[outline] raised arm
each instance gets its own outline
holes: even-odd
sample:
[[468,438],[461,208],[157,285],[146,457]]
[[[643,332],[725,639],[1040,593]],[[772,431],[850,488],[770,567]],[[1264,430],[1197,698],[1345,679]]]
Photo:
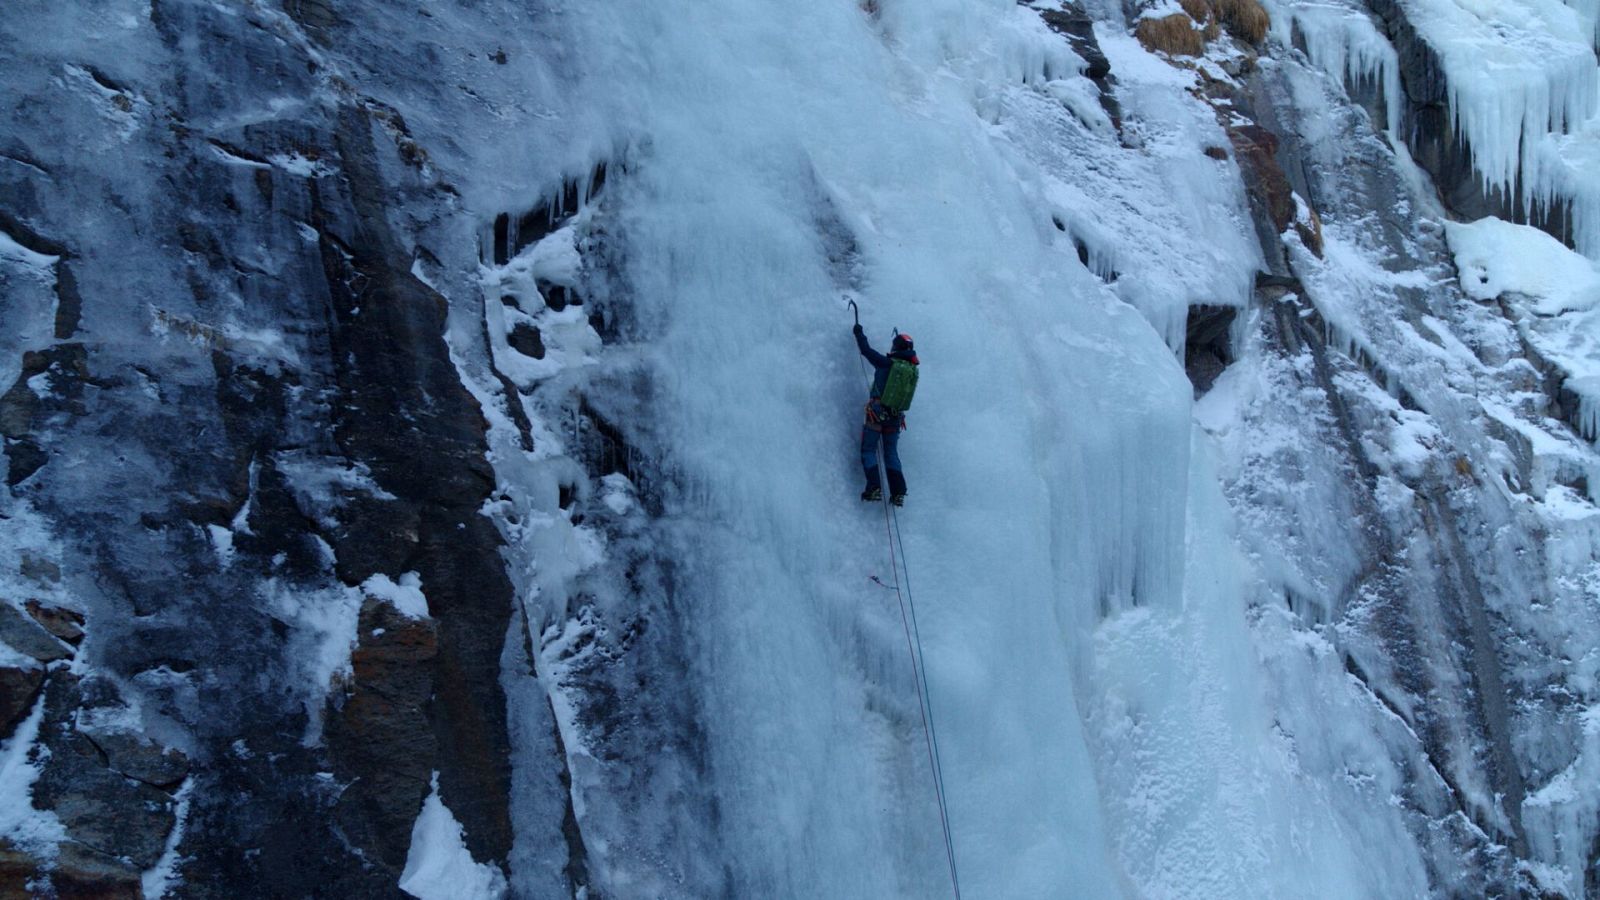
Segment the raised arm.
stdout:
[[860,325],[856,325],[853,330],[860,353],[876,368],[882,368],[890,365],[887,357],[871,348]]

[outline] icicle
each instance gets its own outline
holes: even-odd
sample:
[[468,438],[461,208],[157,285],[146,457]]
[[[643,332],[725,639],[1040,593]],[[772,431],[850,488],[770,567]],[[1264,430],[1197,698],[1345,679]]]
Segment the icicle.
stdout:
[[1546,135],[1528,152],[1524,170],[1524,213],[1551,212],[1560,203],[1565,203],[1572,246],[1591,259],[1600,259],[1600,119],[1594,119],[1582,130],[1572,135]]
[[1474,167],[1486,188],[1514,193],[1520,180],[1525,211],[1539,204],[1548,209],[1553,199],[1567,200],[1581,179],[1563,179],[1541,149],[1553,136],[1577,129],[1595,114],[1598,100],[1592,10],[1597,0],[1579,0],[1572,9],[1552,2],[1505,3],[1475,13],[1445,0],[1412,0],[1418,6],[1411,20],[1438,57],[1445,74],[1452,130],[1468,144]]
[[1579,399],[1578,420],[1578,429],[1581,436],[1600,447],[1600,377],[1568,379],[1566,386],[1577,394]]
[[[1575,246],[1591,257],[1600,258],[1600,124],[1592,121],[1600,102],[1594,47],[1600,44],[1600,0],[1534,0],[1496,5],[1487,11],[1472,12],[1452,0],[1407,0],[1408,15],[1426,43],[1435,51],[1445,74],[1451,130],[1464,141],[1484,188],[1519,196],[1524,214],[1548,213],[1565,203]],[[1388,131],[1399,131],[1403,99],[1396,53],[1362,7],[1327,3],[1304,5],[1277,0],[1269,3],[1275,38],[1289,46],[1298,35],[1312,64],[1356,89],[1375,83],[1384,99]]]
[[1312,64],[1356,89],[1372,84],[1381,92],[1385,107],[1385,129],[1392,134],[1398,130],[1403,102],[1397,53],[1363,10],[1329,5],[1287,7],[1282,3],[1272,3],[1270,8],[1275,36],[1285,45],[1292,45],[1295,32],[1300,34]]

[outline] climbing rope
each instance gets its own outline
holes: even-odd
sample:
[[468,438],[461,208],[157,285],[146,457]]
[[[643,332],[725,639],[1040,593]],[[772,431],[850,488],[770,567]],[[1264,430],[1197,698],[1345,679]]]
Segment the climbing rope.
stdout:
[[[899,602],[903,625],[911,658],[931,771],[933,775],[938,809],[954,896],[959,900],[961,896],[941,763],[926,677],[926,666],[909,581],[909,569],[906,562],[896,514],[886,497],[883,502],[894,586]],[[885,461],[880,451],[879,465],[880,481],[886,477]],[[906,570],[903,588],[900,573],[902,568]]]
[[939,804],[953,891],[957,900],[961,898],[946,791],[942,773],[942,764],[932,708],[931,695],[927,684],[925,660],[910,586],[909,571],[899,527],[897,514],[890,506],[890,514],[895,544],[898,548],[899,564],[905,575],[905,601],[902,611],[903,624],[909,614],[910,629],[915,645],[915,669],[920,681],[919,698],[924,708],[925,737],[929,749]]
[[[953,892],[956,900],[960,900],[961,894],[941,763],[925,671],[925,663],[910,585],[909,574],[896,513],[886,494],[882,501],[893,584],[898,599],[908,650],[911,660],[930,767],[933,776],[938,810]],[[881,446],[878,455],[879,484],[887,484],[886,453]],[[871,385],[863,362],[858,355],[858,366],[864,379]],[[902,588],[902,568],[906,571]],[[852,300],[850,304],[853,311],[856,305]],[[874,576],[873,581],[883,584]]]

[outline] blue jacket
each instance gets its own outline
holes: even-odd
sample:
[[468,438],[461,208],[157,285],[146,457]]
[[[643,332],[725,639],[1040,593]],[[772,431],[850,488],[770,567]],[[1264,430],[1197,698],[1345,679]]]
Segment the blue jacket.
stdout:
[[873,400],[881,396],[887,378],[892,359],[904,359],[914,364],[918,363],[914,350],[894,351],[886,355],[873,350],[870,346],[863,332],[856,332],[855,336],[860,353],[876,369],[870,396]]

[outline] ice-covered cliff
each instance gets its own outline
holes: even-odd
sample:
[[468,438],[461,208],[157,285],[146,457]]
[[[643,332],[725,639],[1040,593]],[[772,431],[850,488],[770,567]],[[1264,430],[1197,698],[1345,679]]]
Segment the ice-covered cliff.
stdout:
[[[1137,897],[1580,897],[1600,892],[1600,229],[1597,7],[1587,0],[1036,0],[366,3],[22,0],[0,24],[0,473],[0,896],[937,897]],[[897,327],[915,335],[924,374],[902,447],[911,496],[893,518],[856,500],[862,374],[849,331],[851,299],[876,343]],[[941,802],[923,713],[937,725]]]

